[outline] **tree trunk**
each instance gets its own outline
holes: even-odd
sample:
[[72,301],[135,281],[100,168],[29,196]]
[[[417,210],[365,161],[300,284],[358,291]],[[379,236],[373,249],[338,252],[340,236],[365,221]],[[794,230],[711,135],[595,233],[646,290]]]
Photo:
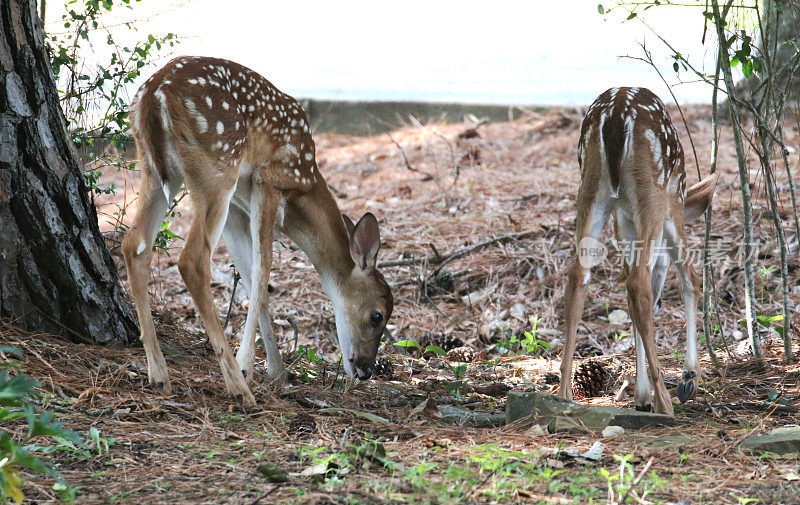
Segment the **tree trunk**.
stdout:
[[35,0],[2,0],[0,7],[0,317],[28,330],[60,335],[76,341],[106,343],[118,341],[129,342],[135,338],[137,327],[131,307],[120,286],[115,266],[100,234],[95,208],[90,202],[82,173],[83,167],[68,136],[44,42],[41,22],[38,17]]
[[[737,104],[735,100],[729,100],[732,128],[737,157],[743,205],[744,249],[745,305],[745,315],[747,331],[753,354],[759,360],[763,360],[763,353],[760,338],[754,325],[756,300],[754,282],[753,247],[754,243],[752,230],[753,222],[750,184],[748,173]],[[719,49],[718,57],[722,57],[721,68],[726,88],[731,93],[735,90],[725,34],[725,20],[733,0],[728,0],[721,14],[718,0],[711,1]]]

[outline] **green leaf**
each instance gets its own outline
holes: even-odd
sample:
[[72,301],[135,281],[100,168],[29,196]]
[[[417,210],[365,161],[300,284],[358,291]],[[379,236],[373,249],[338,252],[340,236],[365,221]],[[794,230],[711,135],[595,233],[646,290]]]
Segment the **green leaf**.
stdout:
[[447,352],[442,348],[438,346],[434,345],[427,345],[423,352],[426,353],[431,352],[440,356],[446,356]]
[[605,13],[605,9],[603,5],[602,4],[598,4],[597,6],[597,10],[599,14],[603,15]]
[[761,315],[756,316],[756,321],[765,327],[769,328],[773,322],[783,321],[783,315],[767,316]]
[[34,392],[35,388],[39,385],[38,381],[30,378],[24,374],[19,374],[14,376],[9,379],[7,369],[0,371],[0,405],[19,405],[28,401]]
[[54,413],[50,412],[45,412],[38,414],[31,405],[25,405],[25,417],[27,418],[29,429],[28,437],[31,438],[37,436],[60,437],[75,443],[81,443],[81,438],[76,432],[64,428],[63,423],[53,420]]
[[311,363],[318,363],[322,362],[322,358],[318,356],[314,350],[314,349],[310,348],[306,348],[305,353],[307,360]]
[[403,341],[397,342],[393,344],[394,346],[406,348],[421,348],[420,344],[414,341],[410,340],[405,340]]
[[635,12],[631,12],[627,18],[626,19],[626,20],[630,20],[633,19],[639,15]]
[[743,61],[742,70],[745,77],[749,78],[753,76],[753,65],[752,60],[748,59]]
[[0,353],[9,354],[13,354],[19,357],[22,357],[22,351],[18,347],[6,345],[0,345]]

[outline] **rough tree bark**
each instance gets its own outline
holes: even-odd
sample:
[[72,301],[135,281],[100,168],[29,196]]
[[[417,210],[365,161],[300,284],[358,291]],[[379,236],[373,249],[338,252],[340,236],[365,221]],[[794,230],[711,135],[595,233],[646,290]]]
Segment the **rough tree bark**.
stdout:
[[[760,338],[754,325],[756,300],[755,296],[753,254],[753,237],[752,228],[753,224],[750,183],[742,137],[738,107],[735,100],[729,100],[734,142],[736,149],[743,205],[745,295],[745,316],[748,336],[754,356],[759,360],[763,360],[763,353]],[[725,22],[733,0],[728,0],[721,14],[718,0],[711,1],[714,19],[722,65],[721,69],[725,84],[727,90],[735,90],[733,81],[725,33]]]
[[67,135],[66,122],[61,110],[34,0],[1,0],[0,5],[0,317],[26,329],[61,335],[72,340],[104,343],[134,340],[138,330],[131,307],[120,286],[114,264],[102,240],[94,207],[89,200],[82,172],[83,168]]

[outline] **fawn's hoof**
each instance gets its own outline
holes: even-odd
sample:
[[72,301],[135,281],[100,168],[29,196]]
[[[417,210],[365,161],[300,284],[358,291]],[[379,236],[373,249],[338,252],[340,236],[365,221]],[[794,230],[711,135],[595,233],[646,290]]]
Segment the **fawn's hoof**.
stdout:
[[149,388],[154,391],[166,394],[171,394],[171,384],[167,381],[148,381]]
[[692,371],[684,371],[682,377],[683,380],[678,384],[677,389],[678,398],[681,403],[684,403],[691,397],[695,390],[695,384],[696,372]]
[[255,398],[249,390],[237,393],[231,393],[235,401],[242,409],[245,413],[255,408],[256,404]]

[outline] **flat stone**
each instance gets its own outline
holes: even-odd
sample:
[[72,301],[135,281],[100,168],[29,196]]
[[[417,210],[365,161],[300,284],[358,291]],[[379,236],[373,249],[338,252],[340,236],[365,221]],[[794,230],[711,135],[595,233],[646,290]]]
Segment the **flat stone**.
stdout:
[[[608,426],[618,426],[628,430],[632,430],[655,426],[667,426],[675,424],[675,418],[666,415],[623,409],[615,407],[586,405],[581,405],[550,394],[533,392],[532,393],[510,392],[507,397],[506,422],[511,423],[519,420],[526,419],[550,427],[556,417],[568,417],[584,429],[601,431]],[[566,427],[568,423],[562,420],[558,420],[557,427]]]
[[768,434],[757,436],[747,438],[740,443],[740,448],[748,452],[756,453],[769,452],[779,454],[796,453],[800,453],[800,427],[795,426],[789,427],[776,428]]
[[506,419],[507,423],[530,417],[554,416],[580,406],[578,404],[551,394],[535,392],[518,392],[512,391],[507,394],[506,413]]
[[590,432],[581,423],[569,417],[568,416],[555,416],[547,425],[547,431],[550,433],[560,433],[583,434]]
[[772,430],[770,432],[771,435],[782,435],[788,433],[797,433],[798,430],[800,430],[800,426],[796,425],[791,425],[789,426],[779,427]]
[[581,406],[580,408],[570,411],[568,415],[580,421],[589,428],[595,430],[601,430],[606,427],[612,425],[621,427],[627,430],[633,430],[656,426],[670,426],[675,424],[675,419],[668,415],[637,411],[605,406]]
[[442,421],[450,424],[459,426],[482,427],[495,427],[504,425],[507,417],[503,414],[498,414],[475,411],[451,405],[438,405],[439,412],[442,414]]

